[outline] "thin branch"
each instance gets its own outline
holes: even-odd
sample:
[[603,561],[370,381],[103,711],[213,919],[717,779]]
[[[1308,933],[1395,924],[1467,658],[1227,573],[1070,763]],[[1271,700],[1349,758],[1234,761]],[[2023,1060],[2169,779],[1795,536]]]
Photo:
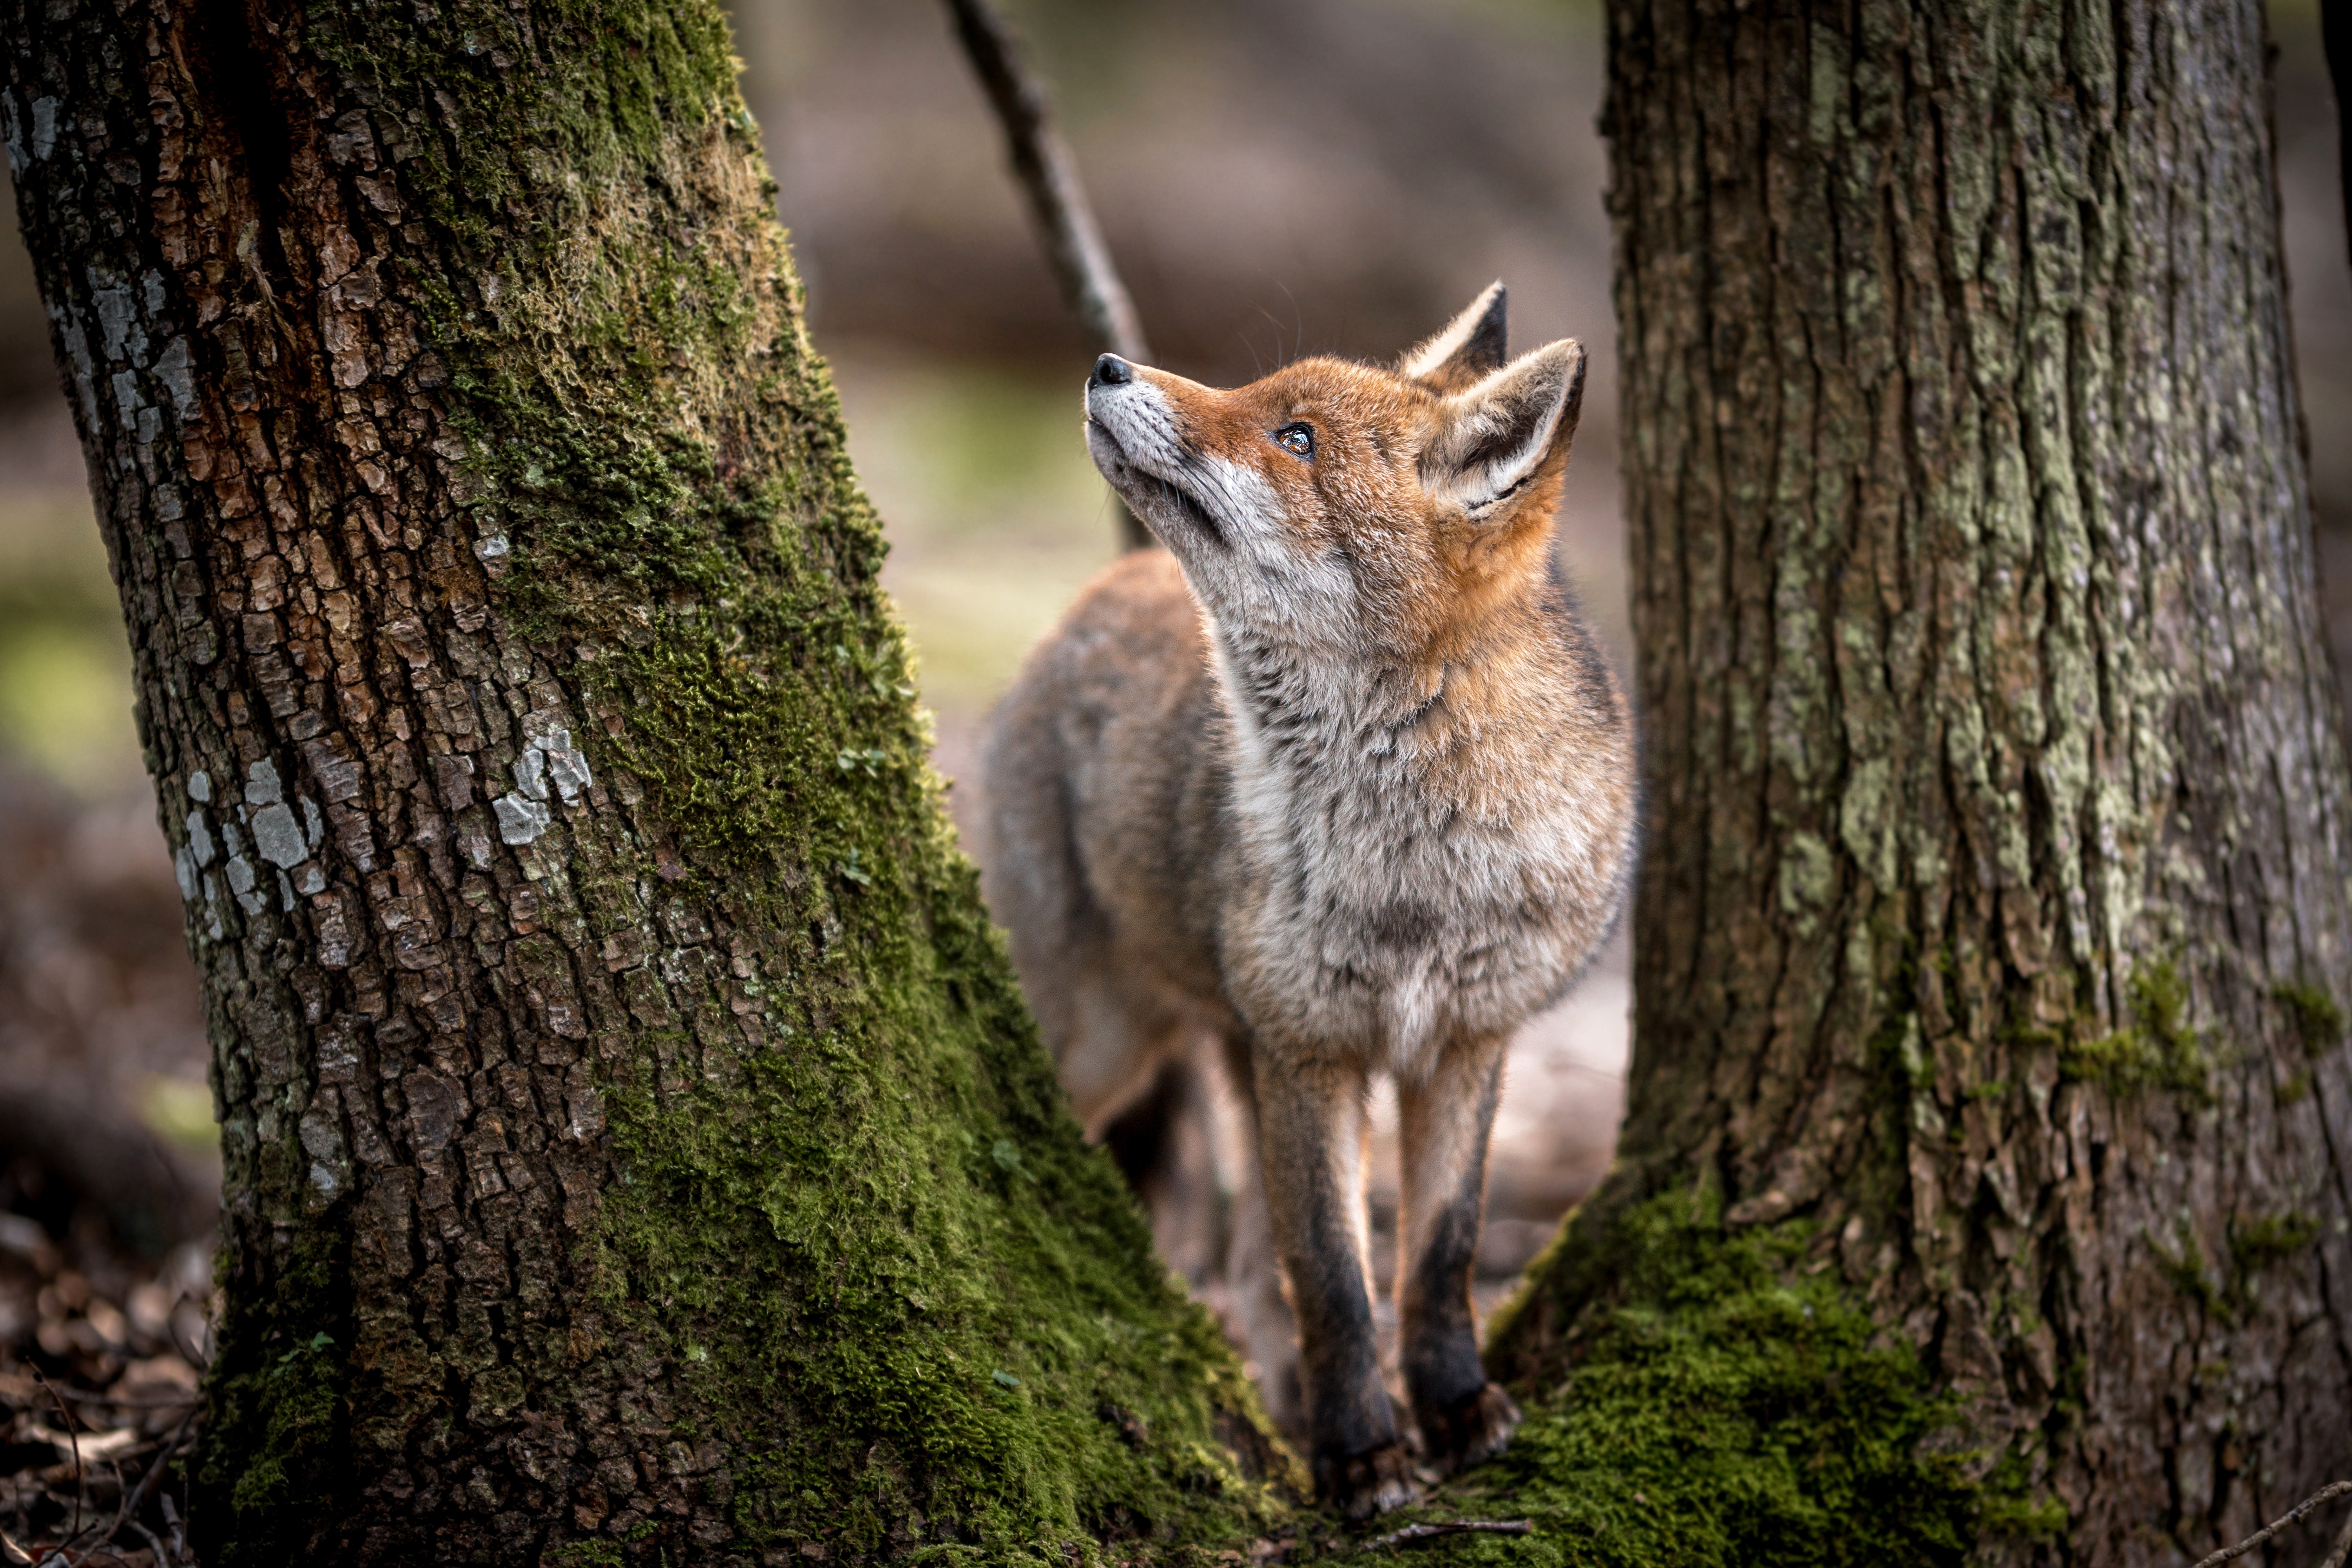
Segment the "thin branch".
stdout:
[[1053,122],[1050,103],[1042,83],[1028,69],[1004,20],[987,0],[947,0],[960,39],[1005,131],[1012,161],[1065,294],[1103,349],[1145,363],[1150,357],[1129,297],[1116,272],[1077,175],[1075,161]]
[[[98,1546],[110,1542],[115,1529],[111,1527],[106,1532],[105,1541],[93,1541],[89,1546],[83,1546],[79,1538],[65,1542],[59,1549],[59,1556],[79,1547],[80,1564],[88,1564],[91,1553]],[[104,1457],[112,1473],[118,1497],[123,1496],[127,1489],[124,1481],[120,1460],[113,1450],[110,1450]]]
[[200,1406],[192,1405],[181,1418],[135,1489],[127,1494],[113,1521],[92,1545],[104,1545],[112,1542],[126,1523],[134,1521],[137,1512],[182,1445],[199,1413]]
[[91,1391],[68,1388],[60,1389],[52,1385],[49,1392],[77,1404],[100,1405],[126,1409],[177,1409],[196,1402],[200,1396],[194,1392],[150,1397],[127,1396]]
[[1531,1521],[1486,1521],[1466,1520],[1408,1525],[1401,1530],[1365,1542],[1358,1551],[1392,1549],[1456,1534],[1485,1534],[1523,1536],[1533,1533]]
[[171,1568],[173,1559],[167,1552],[163,1543],[146,1527],[136,1520],[127,1521],[127,1526],[148,1542],[155,1568]]
[[2321,1568],[2344,1568],[2347,1556],[2352,1554],[2352,1518],[2348,1518],[2342,1531],[2336,1539],[2330,1553],[2322,1563]]
[[64,1430],[70,1447],[76,1483],[76,1496],[69,1537],[79,1535],[85,1505],[87,1488],[86,1469],[82,1458],[78,1421],[54,1386],[37,1366],[32,1369],[35,1378],[44,1389],[50,1393],[64,1424]]
[[[210,1354],[205,1344],[184,1345],[181,1342],[176,1310],[168,1321],[167,1327],[174,1352],[200,1373],[209,1371]],[[210,1325],[208,1320],[206,1325],[208,1339]]]
[[[2305,1500],[2287,1513],[2238,1544],[2215,1552],[2195,1564],[2195,1568],[2216,1568],[2255,1549],[2323,1503],[2352,1491],[2352,1481],[2337,1481],[2327,1486]],[[2340,1568],[2344,1542],[2339,1544],[2338,1552],[2332,1561]],[[2347,1542],[2352,1542],[2352,1531],[2347,1531]]]
[[[1044,85],[1028,68],[1004,20],[989,0],[946,0],[957,35],[1005,132],[1010,158],[1065,300],[1082,320],[1099,348],[1135,363],[1149,363],[1152,357],[1129,296],[1117,271],[1081,184],[1074,157],[1055,124]],[[1127,548],[1140,548],[1152,541],[1123,502],[1118,507],[1121,539]]]

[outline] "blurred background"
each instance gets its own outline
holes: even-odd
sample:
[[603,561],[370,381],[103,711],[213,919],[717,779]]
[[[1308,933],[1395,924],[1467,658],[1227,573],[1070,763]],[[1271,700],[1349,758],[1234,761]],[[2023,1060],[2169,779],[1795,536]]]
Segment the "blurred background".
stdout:
[[[1595,351],[1561,523],[1562,551],[1622,663],[1626,650],[1603,153],[1596,127],[1602,78],[1601,11],[1591,0],[1005,1],[1044,75],[1160,362],[1191,377],[1230,385],[1306,352],[1388,357],[1433,330],[1493,278],[1508,281],[1515,348],[1574,334]],[[0,228],[0,1380],[16,1362],[106,1383],[195,1357],[210,1125],[203,1026],[173,883],[135,745],[124,636],[12,205]],[[841,383],[856,463],[893,541],[887,579],[913,638],[959,816],[970,819],[977,730],[1025,649],[1113,550],[1114,518],[1079,437],[1079,389],[1091,348],[1056,296],[1003,159],[1001,139],[935,0],[738,0],[739,45],[810,297],[813,333]],[[2330,98],[2312,0],[2273,5],[2287,247],[2332,630],[2340,668],[2352,658],[2352,306]],[[1628,994],[1622,950],[1515,1048],[1494,1168],[1494,1221],[1482,1265],[1491,1300],[1607,1166],[1618,1112]],[[134,1145],[139,1159],[167,1162],[189,1201],[143,1211],[107,1184]],[[1383,1180],[1374,1210],[1384,1231],[1394,1189]]]

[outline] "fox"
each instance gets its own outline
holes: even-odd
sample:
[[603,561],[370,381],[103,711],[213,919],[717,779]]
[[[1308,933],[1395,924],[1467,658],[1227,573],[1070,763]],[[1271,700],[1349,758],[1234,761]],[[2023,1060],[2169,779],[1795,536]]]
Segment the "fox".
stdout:
[[1483,1370],[1470,1290],[1506,1045],[1516,1027],[1572,984],[1618,919],[1636,848],[1635,739],[1628,700],[1556,564],[1551,535],[1584,384],[1585,350],[1571,338],[1507,359],[1505,286],[1497,281],[1434,336],[1389,367],[1318,355],[1227,391],[1105,353],[1085,383],[1085,437],[1096,467],[1157,542],[1103,570],[1027,658],[983,741],[983,888],[1076,1115],[1094,1135],[1196,1041],[1220,1053],[1254,1133],[1255,1173],[1236,1197],[1231,1275],[1271,1415],[1305,1444],[1318,1490],[1353,1521],[1417,1497],[1414,1458],[1381,1376],[1375,1348],[1365,1194],[1368,1097],[1375,1074],[1393,1079],[1399,1106],[1402,1201],[1397,1292],[1402,1370],[1424,1465],[1442,1476],[1506,1450],[1521,1413]]

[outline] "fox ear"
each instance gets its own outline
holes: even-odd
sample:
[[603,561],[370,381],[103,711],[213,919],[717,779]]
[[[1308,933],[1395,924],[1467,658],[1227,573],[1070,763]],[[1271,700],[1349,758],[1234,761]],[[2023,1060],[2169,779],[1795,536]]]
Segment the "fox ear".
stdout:
[[1506,288],[1499,280],[1491,284],[1441,331],[1406,354],[1400,363],[1399,374],[1406,379],[1428,382],[1437,390],[1450,392],[1470,384],[1505,365],[1507,356]]
[[1562,340],[1532,352],[1444,401],[1439,431],[1420,458],[1422,483],[1436,497],[1461,506],[1473,519],[1485,520],[1539,475],[1556,453],[1563,463],[1580,408],[1586,354],[1576,340]]

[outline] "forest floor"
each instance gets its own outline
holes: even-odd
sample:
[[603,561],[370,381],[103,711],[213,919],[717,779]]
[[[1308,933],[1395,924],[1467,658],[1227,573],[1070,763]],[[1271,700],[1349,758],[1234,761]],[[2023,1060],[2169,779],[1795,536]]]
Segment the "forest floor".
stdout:
[[188,1563],[179,1477],[165,1461],[185,1443],[206,1348],[212,1292],[210,1229],[217,1186],[194,977],[183,943],[178,898],[148,802],[140,796],[87,803],[21,771],[0,772],[0,1561],[16,1568],[65,1552],[70,1568],[157,1568]]
[[0,1325],[9,1330],[0,1352],[0,1554],[16,1566],[47,1562],[62,1552],[64,1568],[168,1568],[193,1562],[184,1539],[184,1477],[168,1461],[184,1448],[192,1430],[210,1285],[209,1250],[200,1243],[176,1250],[159,1265],[126,1253],[97,1225],[75,1225],[61,1244],[36,1223],[13,1213],[0,1216]]

